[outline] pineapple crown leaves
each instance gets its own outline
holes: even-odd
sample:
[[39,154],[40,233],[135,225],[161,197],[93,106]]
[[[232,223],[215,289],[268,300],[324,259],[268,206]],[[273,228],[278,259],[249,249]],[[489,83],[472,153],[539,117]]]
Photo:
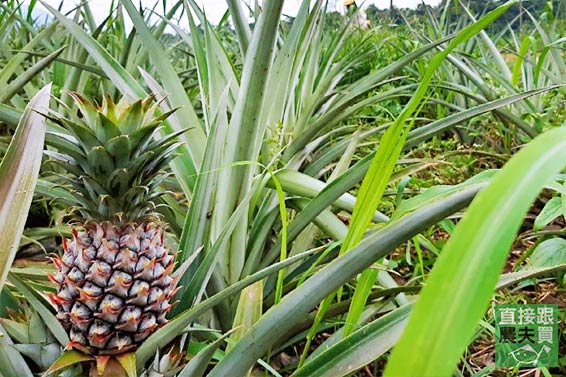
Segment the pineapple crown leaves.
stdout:
[[69,109],[69,116],[65,117],[55,112],[48,114],[49,119],[62,127],[66,132],[48,132],[46,138],[47,144],[55,150],[46,151],[51,163],[58,165],[66,174],[53,173],[54,178],[72,194],[73,200],[67,199],[61,200],[71,207],[72,217],[79,222],[90,220],[98,221],[109,220],[121,222],[142,221],[149,217],[155,217],[156,200],[162,193],[156,191],[167,175],[163,170],[170,161],[176,156],[174,152],[182,143],[178,141],[178,136],[187,130],[178,131],[161,138],[155,138],[156,133],[161,129],[161,125],[175,110],[156,115],[159,104],[152,96],[130,103],[124,100],[115,103],[110,96],[105,96],[99,107],[73,91],[70,95],[73,99],[78,112]]

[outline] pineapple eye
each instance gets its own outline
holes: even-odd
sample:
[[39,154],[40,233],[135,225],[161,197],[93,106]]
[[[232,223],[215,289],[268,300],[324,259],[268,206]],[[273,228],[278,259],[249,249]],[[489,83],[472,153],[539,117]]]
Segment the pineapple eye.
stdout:
[[130,291],[129,297],[135,297],[141,294],[147,294],[148,291],[149,293],[149,285],[147,282],[137,280],[133,285]]
[[131,337],[121,332],[117,332],[119,333],[113,337],[110,341],[108,345],[108,348],[116,348],[119,350],[121,350],[131,345],[132,341]]
[[109,285],[113,285],[117,284],[121,286],[127,286],[131,283],[132,279],[131,275],[128,274],[120,271],[118,271],[114,273],[109,282]]
[[101,302],[102,310],[106,309],[107,310],[116,310],[120,309],[123,304],[122,300],[115,296],[110,294],[107,294]]
[[67,285],[62,285],[57,295],[58,296],[62,299],[66,301],[69,301],[76,297],[75,296],[72,291],[70,287]]
[[106,263],[100,262],[96,262],[96,270],[99,274],[104,275],[109,274],[111,269],[110,266]]
[[140,323],[140,325],[138,331],[140,331],[153,330],[157,325],[155,315],[151,314],[146,314]]
[[102,291],[101,288],[92,283],[88,282],[83,286],[83,289],[82,289],[85,294],[89,296],[94,297],[101,295]]
[[76,301],[72,308],[70,313],[71,317],[77,320],[81,320],[88,319],[91,313],[89,309],[84,305]]
[[68,279],[75,283],[80,282],[84,280],[84,274],[76,267],[74,267],[69,273],[67,276]]
[[96,320],[95,320],[89,331],[89,335],[94,337],[99,336],[103,336],[107,335],[111,332],[111,328],[109,324],[105,323],[104,321]]
[[144,256],[140,258],[136,266],[136,272],[142,272],[150,268],[151,268],[151,264],[154,263],[156,263],[145,256]]
[[164,293],[162,289],[158,287],[152,287],[149,293],[148,304],[150,304],[154,303],[158,301],[162,301],[164,298]]
[[141,309],[138,308],[134,306],[128,306],[124,311],[120,319],[120,322],[128,322],[135,321],[140,318],[141,314]]

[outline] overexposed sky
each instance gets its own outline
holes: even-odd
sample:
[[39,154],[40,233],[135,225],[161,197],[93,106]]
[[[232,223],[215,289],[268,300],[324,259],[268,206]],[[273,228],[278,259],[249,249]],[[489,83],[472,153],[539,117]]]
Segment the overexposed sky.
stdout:
[[[218,22],[227,8],[225,0],[197,0],[196,2],[204,8],[210,21],[214,23]],[[90,0],[89,4],[94,14],[95,18],[99,21],[103,19],[107,16],[111,2],[110,0]],[[394,6],[400,8],[413,8],[422,2],[432,5],[437,5],[441,0],[393,0]],[[56,8],[63,1],[63,11],[70,10],[77,4],[83,2],[76,0],[42,0]],[[285,0],[283,13],[294,17],[302,0]],[[384,9],[389,7],[390,0],[366,0],[363,5],[374,4],[379,8]],[[162,0],[141,0],[142,4],[148,8],[152,8],[154,4],[159,3],[155,10],[162,12]],[[342,9],[342,0],[330,0],[329,3],[339,9]],[[254,0],[246,0],[246,3],[254,5]],[[139,4],[139,0],[134,0],[133,4]],[[37,7],[42,8],[38,1]],[[358,5],[363,3],[359,0]],[[167,3],[173,3],[172,0]],[[185,22],[180,23],[185,24]]]

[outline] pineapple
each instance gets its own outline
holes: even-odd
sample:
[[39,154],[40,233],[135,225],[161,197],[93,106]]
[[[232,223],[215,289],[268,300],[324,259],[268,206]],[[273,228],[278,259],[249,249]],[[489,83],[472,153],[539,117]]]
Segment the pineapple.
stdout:
[[63,240],[63,255],[52,259],[58,271],[49,278],[58,286],[57,293],[49,295],[58,312],[57,316],[69,333],[70,347],[94,357],[119,354],[133,350],[160,326],[166,322],[166,315],[171,308],[178,280],[172,273],[175,258],[164,245],[164,225],[156,211],[156,199],[161,194],[155,190],[167,176],[162,169],[173,157],[173,153],[180,143],[176,140],[179,132],[157,140],[153,138],[161,123],[170,113],[154,117],[157,106],[151,97],[128,104],[123,100],[116,104],[107,96],[99,108],[78,94],[71,93],[80,114],[67,119],[53,113],[49,117],[65,129],[66,133],[53,132],[48,135],[48,143],[58,151],[46,152],[67,173],[57,175],[57,180],[68,189],[70,196],[61,199],[72,209],[69,215],[74,228],[72,240]]

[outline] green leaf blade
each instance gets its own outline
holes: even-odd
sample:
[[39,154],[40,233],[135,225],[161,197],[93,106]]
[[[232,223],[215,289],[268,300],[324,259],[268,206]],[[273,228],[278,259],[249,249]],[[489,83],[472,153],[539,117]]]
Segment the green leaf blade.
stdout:
[[49,105],[51,84],[48,84],[34,96],[25,110],[21,118],[15,134],[4,158],[0,164],[0,227],[3,233],[0,239],[0,290],[3,287],[20,242],[37,181],[42,157],[46,127],[44,117],[35,111],[45,111]]
[[385,376],[409,375],[417,370],[424,376],[447,376],[451,375],[477,324],[485,312],[515,235],[529,206],[543,187],[563,166],[566,159],[566,128],[558,128],[541,135],[512,158],[508,163],[493,179],[490,185],[478,195],[443,250],[411,315],[405,332],[390,358]]

